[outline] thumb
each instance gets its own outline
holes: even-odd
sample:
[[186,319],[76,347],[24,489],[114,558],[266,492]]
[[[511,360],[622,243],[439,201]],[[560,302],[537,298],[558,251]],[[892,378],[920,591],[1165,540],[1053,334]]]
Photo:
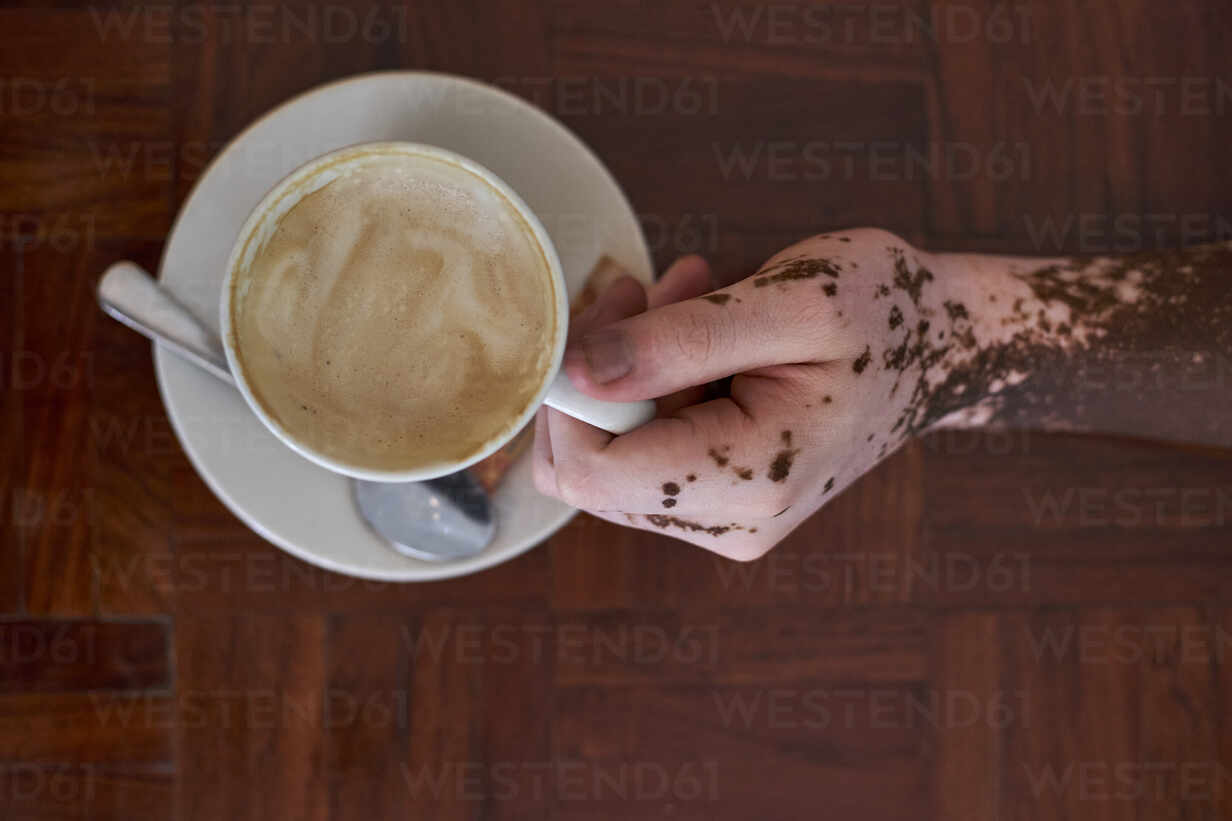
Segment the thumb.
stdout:
[[597,398],[619,401],[655,398],[748,370],[778,364],[808,362],[818,359],[818,326],[823,317],[810,308],[802,311],[798,299],[793,306],[739,284],[701,297],[659,307],[585,333],[572,340],[565,353],[564,366],[572,382],[583,391]]

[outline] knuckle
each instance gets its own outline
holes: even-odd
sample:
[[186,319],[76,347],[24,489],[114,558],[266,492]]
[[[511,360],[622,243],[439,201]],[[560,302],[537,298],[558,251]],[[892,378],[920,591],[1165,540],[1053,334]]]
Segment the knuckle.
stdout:
[[833,306],[828,299],[823,297],[820,289],[809,289],[797,298],[783,304],[774,316],[767,318],[774,325],[768,331],[781,333],[788,332],[797,334],[807,340],[815,343],[823,340],[834,334],[837,324],[834,318]]
[[671,353],[688,360],[707,361],[713,355],[717,341],[717,335],[713,320],[705,318],[697,313],[688,313],[671,326],[668,341]]
[[723,547],[719,552],[728,559],[743,563],[751,562],[761,558],[774,546],[774,542],[749,538]]
[[871,248],[881,249],[888,245],[906,245],[905,240],[896,234],[881,228],[866,227],[849,230],[843,233],[851,240],[852,245],[859,245]]
[[557,496],[559,492],[554,472],[547,464],[545,460],[536,459],[533,464],[532,474],[535,487],[541,494],[549,496]]
[[586,459],[576,458],[564,463],[557,462],[556,471],[556,483],[559,497],[569,505],[579,508],[599,508],[604,505],[598,503],[600,486],[594,466]]

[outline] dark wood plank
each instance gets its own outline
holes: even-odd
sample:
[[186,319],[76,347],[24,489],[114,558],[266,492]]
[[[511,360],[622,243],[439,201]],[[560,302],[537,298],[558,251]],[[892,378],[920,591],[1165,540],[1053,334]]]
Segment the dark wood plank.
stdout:
[[177,538],[174,558],[166,568],[166,583],[172,591],[176,612],[189,613],[209,612],[284,613],[289,611],[316,614],[359,611],[409,612],[449,604],[492,604],[504,602],[541,602],[546,599],[551,570],[546,549],[539,548],[474,577],[421,584],[390,583],[356,578],[329,572],[295,559],[247,530],[225,538]]
[[490,3],[467,2],[451,3],[446,0],[432,0],[406,8],[405,36],[400,39],[401,65],[407,67],[450,71],[497,82],[523,76],[540,78],[548,76],[551,57],[548,39],[551,21],[550,1],[519,2],[515,0],[496,0]]
[[327,674],[325,732],[327,736],[328,754],[324,768],[330,783],[330,821],[393,817],[405,806],[406,788],[403,777],[411,728],[408,654],[404,640],[411,628],[404,618],[384,615],[340,616],[329,620],[327,639]]
[[[1002,605],[1026,602],[1121,602],[1201,600],[1220,596],[1230,581],[1225,545],[1232,534],[1232,489],[1229,454],[1220,451],[1180,450],[1165,445],[1090,437],[1029,435],[1004,437],[948,434],[948,450],[925,449],[926,556],[936,556],[936,566],[953,568],[950,582],[925,599],[940,605],[977,604]],[[980,476],[977,487],[969,477]]]
[[[922,135],[923,36],[910,42],[906,32],[922,10],[915,2],[882,6],[881,49],[868,50],[872,15],[853,7],[826,9],[799,4],[671,4],[631,15],[616,7],[599,14],[568,1],[555,7],[559,56],[553,78],[510,77],[510,83],[580,132],[621,179],[638,211],[659,269],[680,255],[697,252],[714,258],[721,278],[744,277],[775,252],[798,239],[837,225],[878,223],[915,236],[920,230],[920,179],[908,173],[907,155],[921,151],[913,135]],[[855,52],[865,57],[854,66],[835,55]],[[871,84],[883,90],[874,96],[864,92]]]
[[732,682],[804,678],[831,681],[851,677],[880,682],[907,682],[925,680],[929,654],[925,614],[917,610],[880,608],[820,611],[809,608],[769,608],[737,608],[723,613],[719,640],[724,668],[719,679]]
[[447,610],[432,610],[412,624],[413,636],[433,638],[445,652],[411,652],[411,732],[403,774],[409,803],[424,817],[447,819],[469,819],[485,797],[482,740],[477,730],[482,720],[478,713],[482,690],[482,681],[468,655],[459,650],[454,629],[457,624],[473,624],[473,617]]
[[[1231,66],[1227,52],[1218,47],[1232,26],[1216,3],[1185,2],[1166,8],[1147,2],[1119,3],[1115,9],[1068,3],[1013,6],[1022,10],[1021,25],[1003,29],[1004,35],[973,37],[937,50],[938,89],[930,119],[932,140],[968,146],[973,156],[990,156],[1000,145],[1012,161],[936,180],[929,188],[933,235],[939,245],[971,247],[975,243],[1027,253],[1099,253],[1208,241],[1229,234],[1228,169],[1219,146],[1226,137],[1226,93],[1219,86]],[[960,8],[964,3],[935,0],[934,9]],[[1191,162],[1196,156],[1209,157],[1211,162]]]
[[[552,565],[552,607],[562,610],[618,608],[632,606],[636,598],[638,569],[653,552],[668,562],[674,561],[669,540],[649,534],[637,533],[585,514],[579,514],[549,540]],[[596,550],[594,545],[602,545],[604,549]]]
[[0,759],[6,762],[120,764],[171,765],[174,754],[173,738],[176,721],[174,698],[165,693],[154,691],[142,693],[109,692],[14,694],[0,694]]
[[185,819],[222,817],[262,819],[284,814],[307,819],[327,819],[329,807],[324,728],[326,671],[324,618],[286,613],[271,615],[237,610],[231,614],[178,619],[176,641],[177,674],[174,718],[179,756],[180,787],[177,794],[177,817]]
[[158,819],[173,817],[174,776],[168,768],[152,767],[116,767],[91,764],[19,764],[0,764],[0,810],[5,817],[30,821],[66,821],[70,819],[87,818],[99,821],[123,821],[135,817]]
[[94,488],[91,557],[100,611],[105,614],[152,614],[170,611],[172,556],[170,507],[172,498],[180,496],[180,488],[174,483],[169,465],[186,461],[152,385],[143,390],[127,391],[123,396],[97,400],[90,418],[91,462]]
[[76,234],[64,245],[40,244],[20,254],[13,282],[20,317],[15,348],[22,358],[22,369],[13,385],[19,405],[16,409],[17,434],[10,452],[15,460],[13,499],[19,506],[13,513],[16,536],[24,546],[25,606],[31,614],[90,615],[94,607],[93,577],[88,555],[94,491],[88,466],[89,398],[97,368],[90,342],[93,329],[102,321],[90,288],[97,251],[91,234]]
[[896,818],[909,806],[915,818],[928,799],[925,728],[907,717],[907,689],[851,682],[834,689],[781,674],[770,684],[742,685],[645,686],[629,688],[568,687],[559,692],[554,736],[559,772],[571,774],[568,780],[557,777],[555,818],[608,819],[637,806],[641,811],[696,818],[764,816],[778,818],[813,817],[819,807],[850,818]]
[[[88,409],[83,397],[73,397],[27,402],[22,412],[22,448],[27,451],[26,470],[22,487],[23,518],[17,534],[24,544],[25,606],[29,613],[43,615],[88,616],[94,613],[94,578],[89,555],[90,514],[93,509],[93,491],[79,456],[86,452]],[[35,456],[42,453],[55,455],[51,458]]]
[[[26,215],[46,240],[85,228],[116,236],[162,238],[170,226],[171,216],[167,207],[175,160],[167,103],[170,97],[170,38],[149,35],[142,23],[150,16],[134,6],[130,13],[113,9],[122,28],[111,28],[100,9],[55,10],[9,9],[0,12],[0,30],[12,32],[0,57],[0,73],[9,83],[24,82],[1,138],[0,171],[8,183],[0,194],[0,213]],[[124,23],[131,18],[136,24],[124,30]]]
[[604,686],[650,682],[687,681],[709,681],[724,669],[723,627],[717,609],[695,610],[679,608],[665,611],[643,610],[590,611],[558,616],[553,627],[555,680],[561,684],[588,684]]
[[[1214,720],[1216,731],[1216,759],[1226,768],[1232,759],[1232,733],[1227,732],[1232,723],[1232,667],[1223,663],[1217,665],[1218,673],[1215,678],[1216,700],[1214,711]],[[1232,636],[1232,608],[1219,607],[1214,609],[1211,619],[1212,631],[1210,642],[1216,649],[1212,652],[1218,658],[1227,659],[1226,651]],[[1232,810],[1232,793],[1225,789],[1217,792],[1214,801],[1217,816],[1227,816]]]
[[[613,60],[611,55],[568,55],[558,60],[557,71],[578,83],[551,98],[561,119],[591,145],[625,187],[645,226],[652,230],[658,268],[685,252],[699,251],[715,257],[716,269],[724,276],[746,275],[785,244],[837,225],[877,224],[913,237],[920,234],[923,190],[919,176],[908,173],[907,158],[923,151],[924,103],[920,85],[871,79],[725,74],[716,67],[664,69],[658,61]],[[640,111],[633,92],[623,110],[607,100],[639,80],[650,81],[676,99],[702,98],[698,104],[677,102]],[[719,247],[719,236],[740,238],[731,245]]]
[[0,692],[60,692],[65,691],[166,689],[171,685],[168,629],[165,624],[153,622],[22,621],[0,621]]
[[1002,805],[1005,729],[1012,723],[1029,723],[1024,693],[1003,691],[1006,675],[1000,654],[996,650],[1001,644],[1000,619],[996,613],[964,612],[948,614],[937,621],[932,682],[945,712],[935,726],[936,748],[933,798],[936,819],[1000,818]]
[[853,65],[864,70],[881,65],[920,67],[933,34],[925,3],[913,0],[886,3],[874,8],[857,4],[821,7],[804,2],[783,2],[771,6],[750,2],[703,3],[691,2],[657,4],[638,8],[637,13],[629,13],[629,7],[618,5],[593,8],[581,0],[558,0],[553,4],[554,22],[566,50],[572,40],[585,37],[610,43],[615,48],[645,44],[656,48],[668,58],[688,63],[698,60],[692,49],[722,49],[734,69],[741,59],[764,54],[774,61],[783,61],[786,56],[801,56],[819,63]]
[[[175,198],[181,202],[225,143],[275,105],[320,84],[367,71],[434,66],[409,56],[418,44],[449,48],[475,39],[476,32],[490,31],[493,41],[502,41],[503,28],[475,28],[473,12],[458,4],[440,3],[404,5],[376,0],[349,3],[259,4],[252,6],[204,6],[172,15],[169,27],[176,42],[171,71],[175,87],[183,91],[170,103],[174,134],[181,161],[176,165]],[[457,20],[457,36],[440,36],[440,16],[451,15]],[[278,156],[280,145],[263,146],[259,156]],[[453,71],[466,71],[455,64]]]
[[[95,369],[90,391],[89,446],[87,457],[93,494],[90,551],[97,589],[98,607],[102,614],[166,614],[171,551],[172,502],[185,494],[173,472],[188,462],[172,431],[154,379],[151,344],[117,322],[100,318],[88,343]],[[161,248],[155,244],[117,243],[102,243],[89,273],[96,277],[114,259],[128,257],[154,272]],[[82,285],[89,285],[92,277],[86,276]]]
[[1157,817],[1178,807],[1195,817],[1214,817],[1216,795],[1226,788],[1226,764],[1216,756],[1217,730],[1213,716],[1215,683],[1210,674],[1218,650],[1211,616],[1191,608],[1053,610],[1006,617],[1005,653],[1015,688],[1025,692],[1029,724],[1007,726],[1003,813],[1007,818],[1028,814],[1058,817],[1096,813],[1109,818]]
[[489,650],[479,671],[483,688],[479,706],[478,737],[483,739],[482,759],[489,781],[489,808],[484,813],[500,819],[549,818],[538,775],[556,758],[551,734],[556,695],[551,674],[562,649],[562,633],[545,610],[503,607],[484,609],[485,628],[490,639]]
[[426,817],[469,818],[483,806],[483,814],[499,818],[544,817],[544,779],[554,762],[550,741],[553,693],[551,672],[560,649],[561,634],[544,611],[499,607],[474,610],[451,608],[434,609],[413,620],[402,637],[411,668],[411,732],[406,760],[400,763],[404,800],[407,792],[416,812]]
[[[6,261],[12,260],[17,270],[0,278],[0,329],[0,383],[5,387],[0,393],[0,434],[5,442],[16,442],[21,432],[23,396],[14,386],[25,383],[25,376],[20,376],[28,359],[22,338],[22,316],[21,305],[22,277],[18,272],[24,261],[17,247],[6,234],[0,245],[0,253]],[[24,459],[19,457],[19,448],[6,447],[0,457],[0,614],[17,614],[23,610],[24,576],[24,538],[19,529],[26,502],[24,482]]]

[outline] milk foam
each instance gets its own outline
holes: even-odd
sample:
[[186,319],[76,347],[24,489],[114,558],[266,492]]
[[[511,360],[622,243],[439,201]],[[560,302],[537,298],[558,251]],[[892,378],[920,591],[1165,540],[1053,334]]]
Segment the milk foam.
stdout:
[[507,429],[538,392],[549,368],[556,325],[554,287],[548,264],[528,225],[504,196],[470,171],[436,158],[402,155],[374,157],[307,196],[285,213],[263,247],[255,254],[247,276],[237,278],[232,318],[239,360],[259,404],[292,436],[324,454],[356,466],[390,471],[464,459]]

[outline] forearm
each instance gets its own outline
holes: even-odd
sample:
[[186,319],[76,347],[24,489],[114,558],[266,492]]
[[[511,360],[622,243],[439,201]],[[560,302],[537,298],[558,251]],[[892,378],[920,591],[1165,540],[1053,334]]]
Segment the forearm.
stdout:
[[954,278],[954,300],[968,314],[971,333],[954,340],[943,367],[931,381],[911,427],[996,425],[1112,433],[1232,446],[1232,244],[1169,252],[1148,252],[1124,257],[1041,260],[989,256],[937,255],[936,260]]

